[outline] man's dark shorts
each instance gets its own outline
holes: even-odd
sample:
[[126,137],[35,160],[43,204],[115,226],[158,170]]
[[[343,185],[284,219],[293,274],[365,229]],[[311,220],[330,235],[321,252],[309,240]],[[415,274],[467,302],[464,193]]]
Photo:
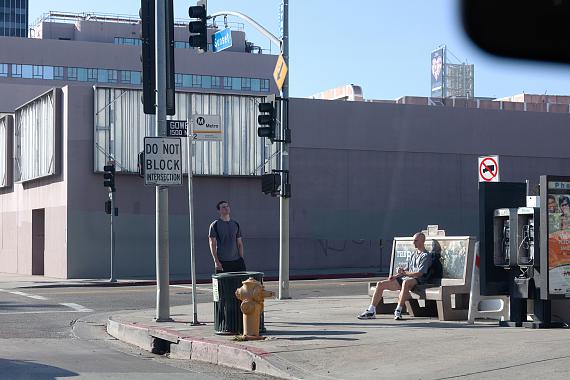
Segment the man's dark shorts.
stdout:
[[245,264],[244,259],[240,257],[240,258],[234,261],[220,261],[223,269],[221,270],[216,269],[216,274],[220,273],[233,272],[239,272],[246,271],[246,267]]
[[418,278],[414,278],[409,276],[405,276],[401,277],[395,278],[400,286],[401,287],[405,279],[414,279],[416,280],[418,285],[423,284],[427,282],[424,276]]

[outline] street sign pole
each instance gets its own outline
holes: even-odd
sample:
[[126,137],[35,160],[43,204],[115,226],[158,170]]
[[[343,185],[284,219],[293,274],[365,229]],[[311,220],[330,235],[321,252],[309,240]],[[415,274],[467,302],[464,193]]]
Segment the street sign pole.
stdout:
[[192,163],[192,147],[193,143],[192,138],[192,133],[187,133],[187,159],[188,181],[189,216],[189,230],[191,269],[192,291],[193,321],[190,325],[199,325],[197,316],[196,283],[195,256],[194,231],[193,197],[193,187],[192,180],[193,182]]
[[[290,298],[289,291],[289,197],[285,189],[289,179],[288,173],[289,167],[289,147],[287,142],[281,141],[281,148],[280,159],[281,181],[280,214],[280,257],[279,280],[279,292],[278,297],[280,300]],[[285,136],[285,132],[288,128],[288,117],[289,75],[286,75],[282,91],[283,100],[281,114],[281,140],[286,140]],[[286,65],[289,66],[289,36],[288,13],[289,0],[284,0],[283,7],[283,55]]]
[[[168,212],[168,187],[164,186],[156,186],[156,228],[155,235],[157,289],[157,304],[155,320],[158,322],[170,321],[169,284],[169,239]],[[166,136],[166,26],[166,0],[156,0],[155,5],[156,23],[155,27],[156,55],[156,103],[157,107],[156,114],[156,123],[155,136]]]

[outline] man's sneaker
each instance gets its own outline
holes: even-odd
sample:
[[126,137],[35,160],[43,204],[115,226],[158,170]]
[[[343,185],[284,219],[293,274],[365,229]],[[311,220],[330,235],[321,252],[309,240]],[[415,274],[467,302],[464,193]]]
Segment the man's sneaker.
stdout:
[[394,313],[394,320],[400,320],[402,319],[401,310],[395,310]]
[[356,317],[359,319],[374,319],[375,317],[375,312],[369,311],[370,310],[365,310],[365,311]]

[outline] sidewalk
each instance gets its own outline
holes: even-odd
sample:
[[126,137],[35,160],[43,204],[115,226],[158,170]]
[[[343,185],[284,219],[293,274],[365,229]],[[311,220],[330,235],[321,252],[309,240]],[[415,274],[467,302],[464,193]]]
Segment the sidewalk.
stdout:
[[171,316],[175,322],[153,323],[154,309],[113,315],[109,319],[107,329],[109,333],[119,339],[151,351],[155,337],[163,344],[170,340],[170,358],[199,360],[284,378],[319,379],[349,379],[380,378],[421,379],[452,378],[458,376],[481,379],[512,378],[522,379],[539,378],[564,378],[570,370],[570,355],[568,351],[570,329],[535,330],[518,328],[503,328],[493,321],[477,322],[473,327],[461,322],[441,322],[436,319],[408,317],[401,321],[394,321],[390,315],[379,315],[377,319],[361,321],[354,317],[368,304],[369,298],[364,294],[358,297],[330,297],[283,300],[267,300],[265,311],[266,341],[235,342],[232,336],[215,335],[213,328],[213,304],[198,304],[198,320],[206,325],[191,327],[192,309],[190,305],[171,308]]

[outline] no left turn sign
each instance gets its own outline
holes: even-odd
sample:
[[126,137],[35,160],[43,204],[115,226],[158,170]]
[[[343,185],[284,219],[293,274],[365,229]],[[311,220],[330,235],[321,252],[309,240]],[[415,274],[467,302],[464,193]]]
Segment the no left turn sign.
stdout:
[[499,175],[499,156],[483,156],[479,158],[479,163],[478,167],[479,177],[479,182],[500,182]]

